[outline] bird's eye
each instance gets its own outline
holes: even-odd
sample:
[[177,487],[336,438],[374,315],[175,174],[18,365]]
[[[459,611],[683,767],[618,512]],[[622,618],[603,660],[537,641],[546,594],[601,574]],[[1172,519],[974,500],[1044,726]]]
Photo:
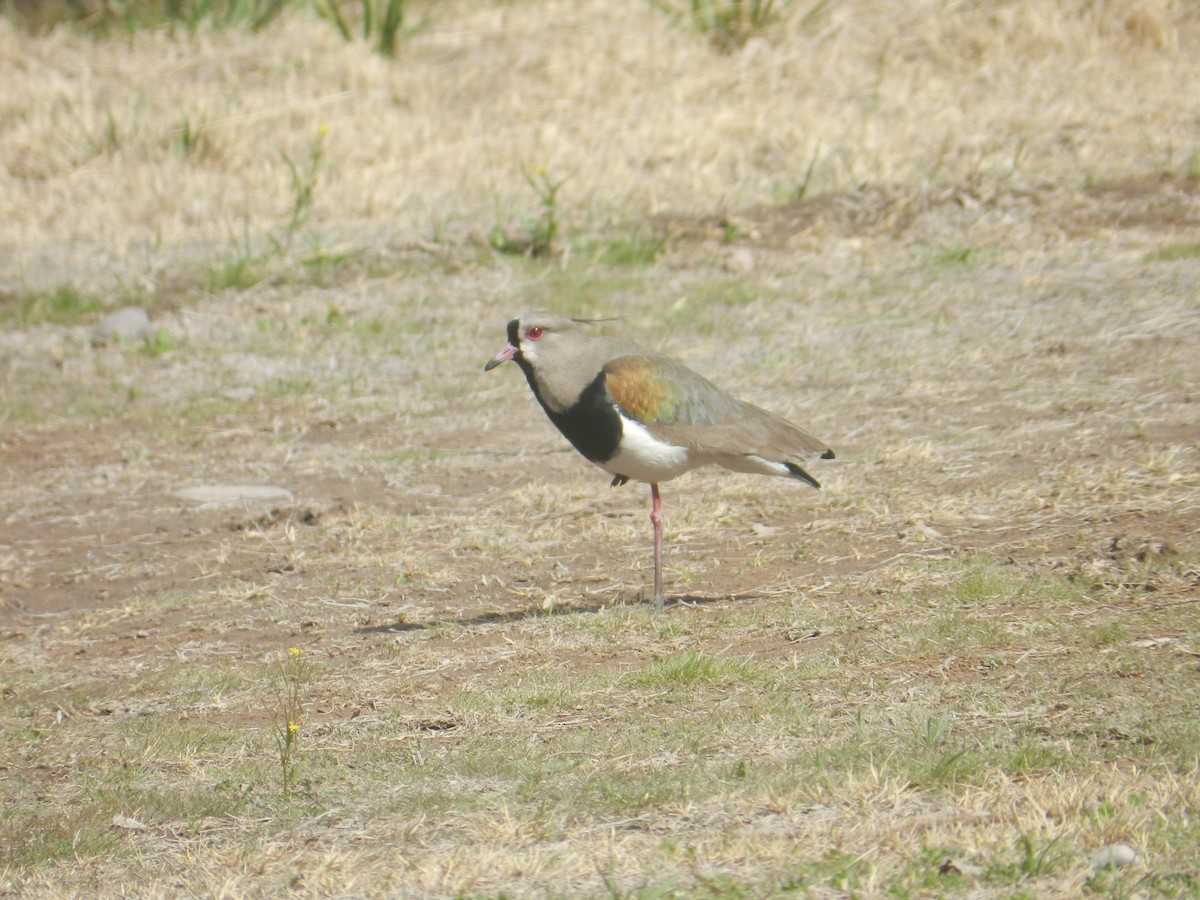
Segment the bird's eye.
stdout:
[[540,326],[530,326],[526,332],[526,336],[529,340],[536,341],[540,339],[544,334],[544,328]]

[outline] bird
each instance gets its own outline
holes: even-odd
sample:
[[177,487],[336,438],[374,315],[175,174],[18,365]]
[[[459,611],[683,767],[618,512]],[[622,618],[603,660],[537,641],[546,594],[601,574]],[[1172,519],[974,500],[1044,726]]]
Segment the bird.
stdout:
[[507,343],[484,367],[485,373],[510,360],[520,368],[545,414],[582,456],[612,476],[611,486],[616,487],[633,480],[650,484],[654,551],[654,602],[657,612],[664,609],[662,568],[663,506],[659,485],[700,466],[715,465],[737,472],[786,477],[820,490],[820,484],[803,466],[813,459],[835,459],[834,451],[814,436],[780,416],[731,395],[684,364],[668,356],[646,350],[622,338],[589,333],[583,329],[601,320],[578,319],[543,311],[525,313],[507,323]]

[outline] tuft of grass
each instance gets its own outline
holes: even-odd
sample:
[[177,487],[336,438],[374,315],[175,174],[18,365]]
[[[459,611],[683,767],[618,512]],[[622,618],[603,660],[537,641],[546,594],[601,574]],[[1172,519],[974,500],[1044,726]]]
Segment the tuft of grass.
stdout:
[[172,140],[172,146],[177,155],[181,157],[203,157],[211,152],[212,147],[208,132],[204,122],[194,123],[186,113],[181,115]]
[[535,258],[549,257],[555,253],[557,240],[560,234],[562,211],[558,195],[567,178],[553,179],[543,166],[531,172],[523,172],[525,181],[536,197],[540,210],[538,215],[524,224],[523,233],[512,235],[502,224],[497,224],[489,235],[489,244],[498,252],[509,255],[518,255]]
[[206,289],[215,292],[230,289],[243,289],[251,287],[266,279],[270,271],[271,255],[253,250],[247,241],[235,241],[231,252],[209,264],[204,283]]
[[757,679],[762,675],[751,661],[731,658],[710,656],[694,650],[689,651],[660,660],[640,672],[628,676],[630,683],[646,687],[677,687],[701,684],[716,685],[727,685]]
[[1025,882],[1051,874],[1067,865],[1075,855],[1074,848],[1058,837],[1047,839],[1026,834],[1021,834],[1010,852],[1002,853],[985,868],[983,875],[985,881],[1013,886],[1019,886]]
[[280,253],[284,253],[290,248],[295,237],[308,220],[313,210],[316,188],[324,154],[324,144],[330,128],[323,124],[318,127],[315,137],[310,145],[307,158],[298,166],[286,152],[281,152],[281,157],[288,170],[291,182],[292,193],[290,209],[285,227]]
[[[315,7],[318,15],[330,22],[347,42],[354,40],[354,32],[359,30],[364,41],[374,41],[376,49],[382,56],[395,57],[401,37],[407,33],[404,28],[407,0],[333,0],[318,0]],[[353,21],[357,14],[357,24]]]
[[87,294],[70,285],[65,285],[49,291],[37,292],[24,296],[13,294],[0,294],[0,320],[26,325],[45,324],[74,325],[86,320],[107,307],[107,303],[95,295]]
[[820,155],[820,145],[818,144],[815,148],[802,177],[798,179],[790,179],[778,182],[773,185],[771,190],[772,198],[777,202],[785,204],[798,203],[810,196],[815,169]]
[[[686,24],[706,37],[711,45],[720,52],[732,52],[745,44],[747,40],[763,31],[779,17],[773,0],[689,0],[685,3],[680,0],[652,0],[653,5],[667,14],[677,23]],[[825,3],[820,3],[817,8],[805,17],[806,22],[817,13]]]

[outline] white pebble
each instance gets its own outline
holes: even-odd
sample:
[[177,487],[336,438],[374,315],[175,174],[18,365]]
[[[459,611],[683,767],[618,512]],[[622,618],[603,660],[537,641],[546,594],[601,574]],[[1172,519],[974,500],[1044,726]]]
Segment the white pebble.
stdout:
[[1118,843],[1102,849],[1093,856],[1090,862],[1092,869],[1097,870],[1111,867],[1116,868],[1127,866],[1137,861],[1138,857],[1134,848],[1124,843]]
[[176,498],[208,506],[236,504],[254,501],[289,501],[293,498],[291,492],[283,488],[269,485],[206,485],[176,490],[172,493]]
[[94,345],[101,345],[116,341],[145,341],[150,335],[150,320],[146,311],[139,307],[125,307],[108,315],[93,328],[91,340]]

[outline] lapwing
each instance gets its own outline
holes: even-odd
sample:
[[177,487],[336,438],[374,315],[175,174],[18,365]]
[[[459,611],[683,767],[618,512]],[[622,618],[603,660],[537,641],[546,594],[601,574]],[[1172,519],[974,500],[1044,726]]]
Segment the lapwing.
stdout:
[[657,611],[663,609],[662,562],[663,506],[658,485],[699,466],[714,465],[738,472],[788,477],[820,489],[820,484],[803,466],[813,459],[834,459],[834,453],[825,443],[781,417],[727,393],[679,361],[644,349],[623,339],[586,333],[583,327],[594,323],[545,312],[530,312],[508,322],[506,346],[483,367],[488,371],[511,359],[517,363],[549,419],[584,457],[611,475],[613,487],[634,480],[650,484],[654,543],[654,600]]

